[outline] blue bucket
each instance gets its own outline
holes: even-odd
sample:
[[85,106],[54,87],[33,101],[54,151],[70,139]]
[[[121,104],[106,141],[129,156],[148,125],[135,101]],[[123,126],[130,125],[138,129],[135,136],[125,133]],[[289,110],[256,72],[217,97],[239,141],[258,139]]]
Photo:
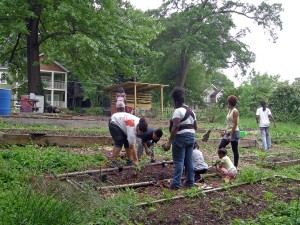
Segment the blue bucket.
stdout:
[[11,96],[11,90],[7,89],[0,89],[0,115],[9,116],[10,114],[11,102],[10,104]]

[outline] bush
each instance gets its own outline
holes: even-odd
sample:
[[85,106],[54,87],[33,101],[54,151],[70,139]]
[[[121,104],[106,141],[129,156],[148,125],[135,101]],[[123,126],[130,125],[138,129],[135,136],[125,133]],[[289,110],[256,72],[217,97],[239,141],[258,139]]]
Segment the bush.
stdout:
[[101,107],[90,107],[92,108],[87,108],[85,111],[86,114],[91,115],[103,115],[103,108]]

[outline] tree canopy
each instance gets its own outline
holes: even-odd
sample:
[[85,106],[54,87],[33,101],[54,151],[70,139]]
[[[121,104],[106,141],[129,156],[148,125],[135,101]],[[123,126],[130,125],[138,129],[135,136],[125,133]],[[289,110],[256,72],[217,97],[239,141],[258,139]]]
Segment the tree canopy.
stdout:
[[22,75],[28,78],[28,92],[41,93],[41,78],[39,74],[39,56],[40,52],[44,53],[49,62],[54,59],[59,60],[70,70],[76,73],[82,80],[103,83],[103,82],[112,83],[112,79],[118,79],[118,75],[130,77],[135,76],[134,65],[139,65],[137,61],[157,56],[155,52],[150,51],[148,44],[155,38],[162,28],[155,20],[145,16],[141,11],[135,10],[126,2],[115,0],[84,0],[80,1],[74,0],[27,0],[23,1],[15,0],[1,0],[0,5],[0,44],[1,50],[0,63],[8,65],[13,74],[17,74],[19,80]]
[[[233,30],[237,28],[232,15],[237,15],[247,18],[263,28],[275,42],[277,38],[276,34],[277,28],[282,29],[282,22],[280,18],[280,14],[282,10],[281,4],[269,4],[264,1],[258,6],[252,4],[226,0],[221,2],[216,0],[197,0],[193,1],[177,0],[167,0],[159,9],[148,12],[153,16],[161,21],[165,29],[152,44],[153,49],[162,51],[166,58],[170,56],[174,59],[175,73],[171,74],[176,82],[176,86],[184,87],[192,59],[196,57],[203,65],[207,74],[213,74],[217,69],[238,66],[244,74],[250,63],[254,62],[256,56],[249,49],[247,45],[240,40],[250,31],[246,26],[233,34]],[[164,69],[159,75],[164,76],[170,71]],[[163,60],[157,64],[166,62]]]

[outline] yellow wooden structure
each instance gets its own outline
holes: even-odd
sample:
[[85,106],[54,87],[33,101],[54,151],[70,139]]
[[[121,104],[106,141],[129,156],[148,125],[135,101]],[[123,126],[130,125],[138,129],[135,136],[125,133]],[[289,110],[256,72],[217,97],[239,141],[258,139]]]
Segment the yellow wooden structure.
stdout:
[[134,111],[138,108],[146,110],[150,110],[152,107],[152,92],[155,90],[160,90],[160,99],[161,111],[163,111],[163,88],[170,85],[156,84],[147,83],[131,82],[127,82],[120,84],[111,86],[104,89],[105,91],[110,93],[110,97],[111,111],[113,114],[115,111],[116,100],[116,96],[117,88],[120,86],[124,88],[126,95],[126,100],[127,106],[131,107]]

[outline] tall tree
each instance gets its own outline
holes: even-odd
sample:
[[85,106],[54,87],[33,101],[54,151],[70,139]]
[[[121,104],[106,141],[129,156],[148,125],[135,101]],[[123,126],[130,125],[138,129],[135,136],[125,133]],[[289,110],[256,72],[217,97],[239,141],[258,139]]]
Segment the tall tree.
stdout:
[[23,68],[24,63],[27,63],[27,70],[21,70],[28,78],[28,92],[32,92],[37,94],[41,94],[41,78],[39,74],[39,55],[40,51],[44,52],[49,61],[56,59],[60,59],[71,69],[82,76],[85,80],[89,79],[95,82],[111,82],[111,76],[117,73],[121,73],[127,76],[134,76],[133,67],[135,59],[151,55],[152,53],[147,47],[150,41],[155,38],[160,31],[159,26],[156,26],[154,19],[146,18],[142,12],[134,10],[127,2],[116,0],[84,0],[80,1],[74,0],[2,0],[0,3],[0,46],[1,50],[0,63],[2,64],[7,63],[11,69],[18,69]]
[[152,11],[152,14],[162,21],[166,29],[159,35],[157,40],[153,44],[153,49],[159,49],[166,55],[177,55],[177,72],[175,77],[177,86],[183,87],[185,83],[191,61],[194,57],[198,57],[205,67],[209,74],[220,68],[227,68],[237,65],[245,74],[247,66],[255,60],[255,56],[241,40],[249,31],[248,27],[243,28],[233,35],[232,31],[236,26],[233,19],[234,14],[240,16],[245,17],[254,22],[259,26],[263,27],[273,40],[276,41],[276,28],[282,28],[282,23],[280,17],[282,10],[281,4],[270,4],[263,2],[257,6],[247,3],[243,3],[236,1],[225,0],[221,2],[216,0],[196,0],[192,1],[178,0],[168,0],[157,10]]
[[269,99],[269,105],[272,111],[272,112],[277,120],[284,121],[291,121],[295,122],[300,123],[300,119],[299,108],[300,102],[299,95],[295,86],[291,85],[289,85],[287,81],[285,82],[284,82],[275,89]]

